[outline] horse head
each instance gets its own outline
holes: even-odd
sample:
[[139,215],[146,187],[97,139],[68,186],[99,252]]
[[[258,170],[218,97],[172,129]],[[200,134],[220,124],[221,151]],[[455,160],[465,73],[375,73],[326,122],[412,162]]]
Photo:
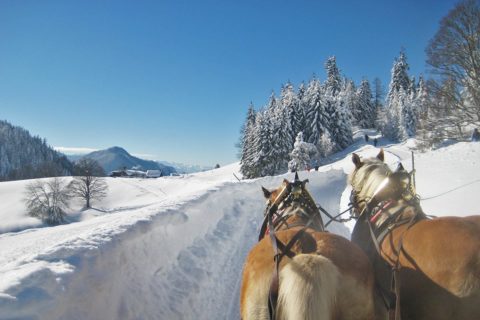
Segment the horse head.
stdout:
[[273,190],[269,190],[263,187],[262,190],[265,198],[267,199],[265,215],[268,215],[271,210],[273,210],[275,228],[281,229],[283,227],[288,228],[290,222],[295,221],[296,225],[301,223],[299,221],[305,222],[311,219],[316,219],[315,220],[312,226],[323,229],[323,222],[321,221],[321,217],[315,202],[306,188],[306,184],[309,182],[308,179],[300,180],[296,172],[294,181],[290,182],[286,178],[279,187]]
[[382,148],[377,156],[362,160],[357,154],[353,153],[352,160],[355,166],[354,171],[349,176],[349,182],[352,187],[351,202],[354,208],[354,215],[358,217],[365,209],[367,205],[371,206],[387,199],[396,199],[411,200],[415,195],[415,191],[411,179],[411,173],[405,170],[401,162],[395,171],[392,171],[384,161],[384,152]]

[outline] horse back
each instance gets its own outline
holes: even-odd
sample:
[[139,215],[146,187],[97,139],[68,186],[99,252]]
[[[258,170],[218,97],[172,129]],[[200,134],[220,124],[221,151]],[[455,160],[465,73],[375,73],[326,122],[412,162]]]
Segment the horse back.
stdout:
[[[309,229],[298,240],[291,250],[295,257],[291,259],[284,256],[280,264],[280,272],[281,280],[280,291],[288,289],[288,274],[304,274],[301,278],[309,277],[323,279],[319,281],[326,285],[330,280],[338,282],[334,294],[337,307],[333,311],[332,319],[372,319],[373,305],[372,297],[374,280],[372,268],[368,259],[361,249],[343,237],[325,232],[319,232]],[[247,300],[255,296],[267,297],[269,285],[274,267],[273,251],[270,237],[266,237],[256,244],[247,257],[244,267],[240,301],[242,317],[248,319],[249,310]],[[285,244],[289,242],[301,228],[293,228],[276,232],[277,239]],[[255,319],[268,319],[268,310],[265,302],[260,311],[257,307]],[[307,265],[318,265],[319,269],[315,271],[317,267],[312,268]],[[278,303],[283,304],[280,297]],[[264,301],[265,297],[259,300]],[[342,305],[343,301],[347,305]]]
[[459,217],[443,217],[430,220],[421,220],[407,230],[406,226],[395,229],[384,241],[382,247],[388,260],[395,261],[398,254],[398,250],[401,240],[402,248],[399,257],[399,262],[402,267],[419,271],[439,286],[458,297],[465,297],[480,292],[480,216],[472,216],[463,218]]

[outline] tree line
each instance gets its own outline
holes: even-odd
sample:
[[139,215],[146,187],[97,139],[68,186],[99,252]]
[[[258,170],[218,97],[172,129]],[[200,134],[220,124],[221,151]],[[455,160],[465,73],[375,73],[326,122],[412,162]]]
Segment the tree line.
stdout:
[[432,77],[426,81],[422,75],[418,80],[408,74],[409,68],[406,54],[403,49],[394,61],[387,96],[383,97],[382,84],[378,78],[374,80],[373,91],[368,80],[364,79],[358,87],[353,81],[341,76],[334,56],[325,62],[326,80],[322,83],[315,75],[306,86],[303,82],[296,88],[290,83],[283,85],[278,98],[273,92],[266,106],[257,110],[250,104],[242,130],[239,144],[241,172],[246,179],[283,173],[289,168],[295,170],[300,162],[305,166],[315,166],[322,163],[331,153],[344,149],[352,142],[352,128],[375,128],[392,141],[401,141],[415,136],[422,147],[428,148],[439,144],[446,138],[463,139],[480,123],[480,10],[476,0],[467,0],[460,3],[441,21],[439,29],[426,48],[427,60]]

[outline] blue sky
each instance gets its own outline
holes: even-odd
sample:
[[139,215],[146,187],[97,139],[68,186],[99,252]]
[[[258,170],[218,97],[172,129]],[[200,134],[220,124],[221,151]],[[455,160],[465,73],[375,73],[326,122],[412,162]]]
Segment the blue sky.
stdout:
[[296,85],[311,78],[313,73],[324,79],[323,65],[328,56],[335,55],[341,72],[358,83],[364,77],[371,80],[378,76],[387,88],[392,64],[401,47],[405,47],[412,76],[426,72],[424,49],[437,30],[440,19],[455,5],[456,1],[387,1],[262,1],[207,0],[203,1],[31,1],[1,0],[0,5],[0,118],[28,129],[31,133],[45,137],[52,146],[92,148],[97,149],[118,145],[132,153],[150,155],[155,159],[205,165],[224,164],[236,161],[235,144],[250,101],[258,108],[265,104],[272,90],[278,93],[282,84],[289,81]]

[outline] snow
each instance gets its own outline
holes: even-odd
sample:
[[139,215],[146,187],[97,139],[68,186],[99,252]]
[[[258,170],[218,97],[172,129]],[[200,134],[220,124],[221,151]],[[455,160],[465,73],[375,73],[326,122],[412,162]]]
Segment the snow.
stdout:
[[[22,201],[24,188],[31,180],[0,183],[0,319],[237,319],[241,270],[245,256],[256,241],[265,205],[260,186],[276,188],[284,178],[293,179],[293,174],[238,181],[233,174],[240,176],[238,163],[217,169],[195,174],[153,179],[107,178],[109,194],[101,203],[94,203],[95,209],[80,212],[81,203],[73,203],[69,224],[52,227],[45,226],[39,220],[27,217]],[[480,190],[480,143],[457,143],[437,150],[415,155],[417,192],[423,197],[422,206],[427,213],[440,216],[480,214],[476,200]],[[353,170],[350,153],[355,152],[362,157],[375,156],[380,150],[363,141],[364,133],[375,136],[375,131],[362,131],[356,132],[354,144],[346,150],[331,157],[332,163],[319,168],[319,172],[298,172],[301,179],[309,179],[308,187],[316,201],[333,214],[348,206],[349,187],[346,182],[346,175]],[[394,168],[401,160],[406,169],[411,169],[410,155],[415,143],[411,139],[403,144],[394,144],[379,137],[379,145],[385,148],[386,161]],[[329,231],[349,237],[353,223],[342,224],[332,223]]]

